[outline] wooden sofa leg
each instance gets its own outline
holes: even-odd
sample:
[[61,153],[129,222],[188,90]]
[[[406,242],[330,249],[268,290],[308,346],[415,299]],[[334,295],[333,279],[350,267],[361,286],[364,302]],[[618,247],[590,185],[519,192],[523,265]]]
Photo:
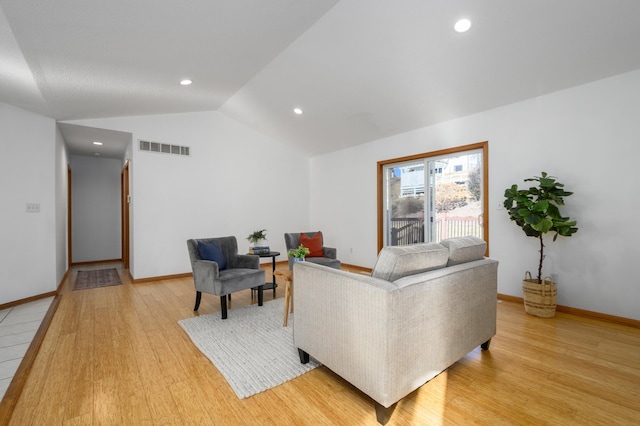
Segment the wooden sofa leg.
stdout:
[[222,320],[227,319],[227,300],[226,296],[220,296],[221,307],[222,315]]
[[201,300],[202,293],[199,291],[197,291],[196,294],[196,298],[195,302],[194,311],[196,311],[200,308],[199,307]]
[[309,361],[309,354],[301,349],[298,349],[299,357],[302,364],[307,364]]
[[375,406],[376,416],[378,423],[385,425],[390,419],[397,405],[397,403],[392,404],[389,408],[385,407],[379,403],[375,402]]
[[489,339],[489,340],[481,344],[481,349],[484,350],[488,350],[490,345],[491,339]]

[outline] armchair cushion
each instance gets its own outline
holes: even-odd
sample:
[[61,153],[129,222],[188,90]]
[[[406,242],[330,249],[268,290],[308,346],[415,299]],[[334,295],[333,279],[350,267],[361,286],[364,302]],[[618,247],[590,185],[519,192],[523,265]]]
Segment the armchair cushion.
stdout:
[[311,236],[306,233],[300,233],[300,245],[302,245],[310,250],[308,257],[325,257],[323,249],[323,236],[321,230]]
[[227,266],[227,262],[225,257],[220,247],[217,242],[213,241],[208,242],[198,241],[198,251],[202,260],[207,260],[217,262],[219,270],[225,270]]

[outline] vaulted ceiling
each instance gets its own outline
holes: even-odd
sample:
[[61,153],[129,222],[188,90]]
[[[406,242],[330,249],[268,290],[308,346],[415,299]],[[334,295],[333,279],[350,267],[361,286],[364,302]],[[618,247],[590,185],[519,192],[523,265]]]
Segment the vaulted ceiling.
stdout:
[[[480,0],[225,0],[121,0],[99,1],[73,0],[0,0],[0,101],[62,121],[80,119],[215,110],[314,156],[593,81],[640,68],[640,0]],[[452,25],[463,16],[473,21],[469,32],[455,33]],[[194,81],[189,87],[178,84],[184,77]],[[77,126],[66,126],[69,139]],[[296,106],[304,111],[300,116],[292,112]],[[74,143],[70,152],[81,153]]]

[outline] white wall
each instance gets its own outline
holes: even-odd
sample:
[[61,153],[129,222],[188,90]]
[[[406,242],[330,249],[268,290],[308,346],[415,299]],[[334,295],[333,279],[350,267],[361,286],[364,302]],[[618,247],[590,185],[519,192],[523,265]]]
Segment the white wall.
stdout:
[[[56,232],[56,183],[55,166],[56,144],[55,121],[6,104],[0,103],[0,143],[2,150],[0,157],[0,180],[2,187],[2,195],[0,199],[0,270],[2,274],[0,280],[0,304],[14,301],[54,291],[57,285]],[[27,203],[40,203],[40,213],[29,213],[25,212]]]
[[640,70],[522,102],[317,157],[311,160],[310,205],[311,228],[323,230],[343,262],[372,267],[376,258],[376,161],[489,140],[489,196],[490,256],[500,260],[498,292],[521,297],[521,281],[525,271],[537,269],[538,241],[527,237],[497,206],[502,202],[504,189],[515,183],[523,185],[523,179],[545,171],[555,176],[574,194],[566,199],[567,205],[563,212],[578,221],[579,232],[570,238],[546,239],[544,274],[555,278],[559,286],[558,304],[640,320],[640,294],[636,264],[639,252],[640,228],[637,224],[639,208],[637,166],[640,155]]
[[[133,230],[132,273],[135,279],[190,272],[185,240],[192,237],[237,235],[241,252],[249,246],[244,237],[256,229],[267,228],[271,247],[284,252],[283,232],[322,229],[327,243],[337,248],[342,262],[372,267],[376,257],[376,161],[489,140],[490,255],[499,260],[499,292],[520,297],[523,271],[536,269],[538,242],[525,236],[498,207],[505,188],[543,170],[555,175],[575,194],[567,199],[566,214],[578,220],[579,232],[574,236],[547,243],[544,274],[553,276],[559,283],[559,304],[640,320],[638,280],[634,277],[640,228],[636,226],[638,203],[635,168],[640,151],[636,136],[640,133],[640,70],[600,81],[307,160],[299,153],[216,112],[77,121],[81,124],[132,132],[134,144],[141,139],[192,146],[192,157],[184,158],[140,152],[135,147],[131,153]],[[0,234],[0,304],[54,291],[65,269],[63,216],[66,150],[52,120],[0,102],[0,180],[2,185]],[[40,213],[25,213],[25,203],[40,203]]]
[[56,125],[55,132],[55,234],[56,281],[59,285],[68,268],[68,255],[67,251],[68,245],[67,240],[68,232],[68,217],[67,213],[68,205],[68,169],[69,159],[64,139],[58,127]]
[[[216,112],[176,114],[73,121],[76,124],[129,132],[133,134],[134,148],[132,154],[132,204],[134,233],[131,272],[135,279],[154,277],[191,272],[186,243],[186,239],[232,235],[237,236],[240,252],[247,252],[249,244],[246,238],[253,230],[266,228],[270,248],[285,253],[283,233],[306,229],[309,222],[308,168],[309,160],[284,145]],[[137,144],[139,139],[187,146],[191,146],[191,156],[187,157],[138,151]],[[284,255],[276,260],[286,260]]]
[[72,259],[73,263],[121,259],[121,223],[120,178],[122,166],[122,161],[117,159],[101,158],[84,156],[70,156],[70,162],[72,173]]

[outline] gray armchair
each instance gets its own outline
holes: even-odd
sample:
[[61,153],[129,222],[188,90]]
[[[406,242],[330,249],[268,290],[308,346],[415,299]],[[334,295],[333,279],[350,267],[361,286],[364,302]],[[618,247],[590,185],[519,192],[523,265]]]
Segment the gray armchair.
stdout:
[[[325,247],[323,243],[322,249],[324,256],[322,257],[308,257],[304,260],[306,261],[330,267],[336,269],[340,269],[342,263],[337,258],[337,248]],[[285,233],[284,235],[287,252],[292,249],[297,248],[300,244],[300,232],[296,233]],[[293,271],[293,264],[294,262],[293,257],[289,256],[288,255],[289,269]],[[315,232],[303,232],[311,237],[317,233]]]
[[[227,319],[227,295],[230,299],[231,293],[245,289],[258,288],[258,305],[263,306],[263,286],[265,282],[264,270],[260,269],[259,255],[238,255],[237,241],[234,236],[225,237],[197,239],[188,239],[187,243],[193,274],[196,296],[194,311],[198,310],[203,292],[220,296],[222,319]],[[204,260],[198,242],[205,244],[201,245],[206,257],[217,260]],[[211,255],[211,242],[215,243],[213,247],[215,254]]]

